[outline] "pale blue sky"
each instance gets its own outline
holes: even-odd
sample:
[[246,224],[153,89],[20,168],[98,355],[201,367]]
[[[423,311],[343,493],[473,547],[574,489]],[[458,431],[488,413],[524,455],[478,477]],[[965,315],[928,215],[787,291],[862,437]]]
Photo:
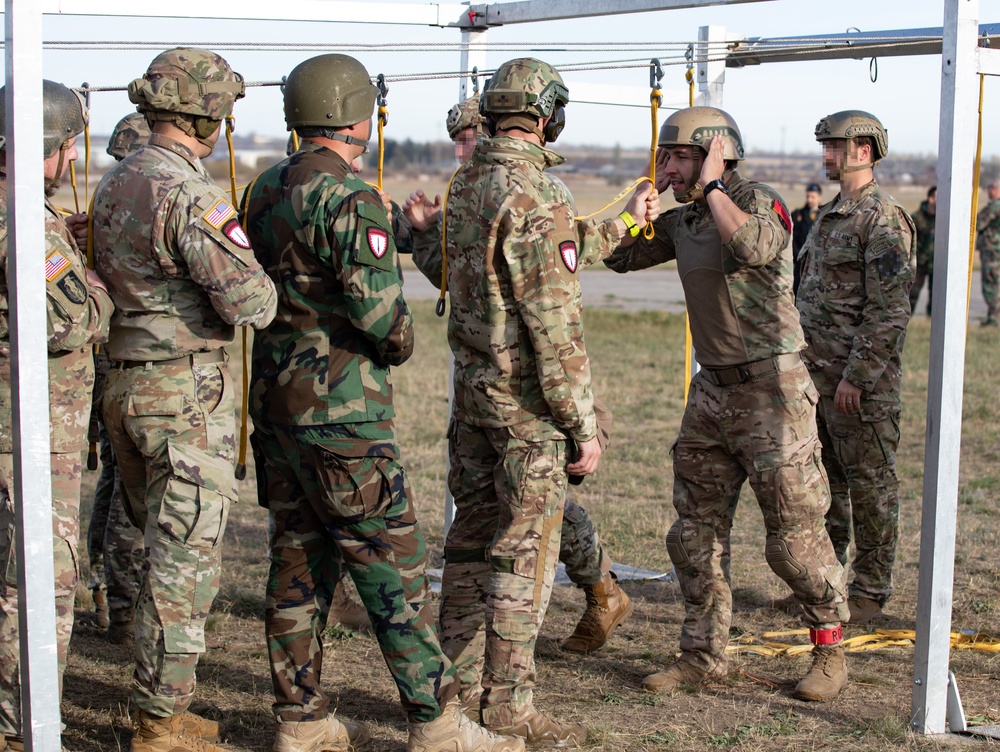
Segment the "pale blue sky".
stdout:
[[[811,133],[818,118],[830,112],[851,107],[870,110],[881,118],[890,131],[890,151],[931,153],[937,150],[940,56],[879,58],[877,83],[869,81],[869,60],[781,63],[727,70],[723,105],[740,123],[748,149],[803,151],[817,149]],[[789,36],[842,33],[850,26],[869,31],[941,26],[944,6],[940,0],[844,0],[829,3],[807,0],[775,0],[737,5],[508,26],[489,30],[488,43],[533,42],[549,47],[562,42],[687,42],[697,39],[699,26],[713,24],[749,36]],[[287,41],[384,43],[384,51],[354,53],[372,73],[392,75],[456,71],[459,66],[459,52],[402,52],[393,46],[405,42],[459,42],[458,30],[392,25],[45,16],[45,40],[145,40],[206,45],[228,41]],[[401,82],[390,85],[388,137],[421,140],[447,138],[443,117],[457,98],[457,80]],[[45,51],[45,76],[68,84],[123,85],[143,72],[155,50]],[[571,103],[561,143],[648,145],[650,129],[648,111]],[[251,89],[235,110],[240,133],[284,134],[279,90],[274,87]],[[319,53],[230,50],[221,53],[250,81],[278,79],[303,59]],[[527,52],[556,65],[654,56],[649,49],[623,48],[614,50],[574,53],[544,50]],[[131,107],[124,93],[96,93],[92,105],[94,131],[106,133]],[[985,154],[1000,155],[1000,83],[990,78],[986,90]],[[648,86],[648,68],[569,74],[568,79],[613,85]],[[982,23],[1000,22],[1000,0],[980,0]],[[683,87],[683,67],[666,67],[665,89]],[[489,51],[486,65],[491,68],[521,52]],[[370,0],[373,18],[378,15],[378,2]],[[239,3],[227,4],[237,14]],[[666,49],[661,56],[677,54]]]

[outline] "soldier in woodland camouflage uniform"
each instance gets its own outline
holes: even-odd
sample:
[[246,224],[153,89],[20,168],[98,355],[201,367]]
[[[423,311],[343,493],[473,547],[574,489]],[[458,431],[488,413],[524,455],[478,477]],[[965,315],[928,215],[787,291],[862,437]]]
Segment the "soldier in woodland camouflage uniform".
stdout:
[[913,275],[915,232],[910,215],[874,180],[873,167],[887,152],[887,134],[881,123],[869,113],[854,110],[839,112],[822,119],[816,127],[816,137],[823,145],[827,176],[840,182],[840,193],[823,208],[802,252],[803,275],[797,300],[807,344],[804,358],[820,396],[817,419],[832,496],[827,527],[839,560],[846,564],[853,520],[855,545],[854,578],[849,587],[850,622],[863,624],[879,614],[892,593],[892,570],[897,542],[899,505],[895,458],[899,437],[901,357],[910,310],[909,290]]
[[455,358],[453,415],[449,431],[450,485],[457,511],[446,541],[441,613],[442,644],[462,676],[464,701],[480,709],[484,723],[495,730],[525,737],[529,745],[566,746],[582,744],[587,732],[582,724],[560,723],[534,709],[534,645],[551,595],[568,475],[588,475],[596,469],[601,453],[582,324],[578,266],[605,257],[632,226],[636,232],[658,213],[658,198],[649,185],[635,194],[620,217],[600,223],[575,221],[571,199],[563,185],[543,171],[564,160],[544,146],[560,134],[569,93],[557,71],[544,62],[524,57],[502,64],[485,88],[480,106],[492,138],[481,140],[453,179],[446,214],[448,280],[452,301],[447,335]]
[[766,533],[765,558],[772,570],[788,584],[801,606],[813,645],[813,666],[795,689],[796,698],[817,701],[835,698],[847,682],[841,623],[846,617],[843,568],[837,560],[823,523],[830,501],[815,421],[816,390],[798,353],[805,346],[792,293],[792,261],[788,244],[792,221],[779,194],[768,186],[747,180],[735,169],[743,156],[742,138],[735,122],[725,111],[695,106],[669,116],[659,133],[658,175],[684,206],[669,211],[655,223],[655,237],[619,249],[605,264],[621,273],[676,259],[688,306],[694,347],[702,368],[692,380],[688,402],[673,453],[675,522],[665,537],[668,553],[677,570],[686,607],[678,661],[664,671],[647,677],[642,684],[649,691],[664,691],[724,674],[732,611],[729,569],[731,526],[742,485],[748,478],[763,514]]
[[[568,578],[584,591],[587,607],[572,635],[561,644],[563,648],[570,651],[588,653],[601,649],[607,642],[612,632],[632,615],[633,607],[628,596],[617,584],[617,577],[611,570],[612,560],[602,545],[592,520],[584,508],[567,498],[560,533],[559,560],[565,565]],[[440,287],[443,263],[441,253],[441,199],[438,195],[432,203],[422,190],[418,190],[409,197],[403,208],[410,223],[417,222],[421,230],[412,233],[412,252],[415,265],[436,287]],[[455,157],[462,164],[470,157],[483,131],[484,118],[479,111],[480,94],[476,94],[449,109],[446,122],[449,134],[455,145]],[[611,412],[598,401],[598,424],[606,423],[602,431],[605,438],[604,449],[610,439]]]
[[116,306],[107,351],[112,363],[103,404],[105,421],[115,451],[130,513],[144,534],[146,567],[136,612],[134,702],[138,709],[132,752],[215,751],[219,725],[189,713],[199,655],[206,650],[204,628],[221,576],[221,547],[230,504],[236,500],[234,388],[224,353],[239,325],[265,326],[276,311],[275,287],[251,254],[250,246],[224,193],[209,177],[200,160],[212,152],[224,120],[244,90],[243,81],[220,56],[205,50],[177,48],[154,57],[144,77],[129,84],[129,95],[154,132],[146,146],[108,171],[95,195],[93,223],[97,270],[107,282]]
[[916,268],[909,294],[911,312],[915,309],[925,280],[928,288],[928,297],[926,309],[927,315],[931,315],[932,305],[933,271],[936,213],[936,198],[937,186],[932,186],[928,191],[926,200],[922,202],[918,210],[912,217],[916,232]]
[[284,88],[285,121],[304,139],[299,150],[255,179],[244,200],[248,231],[259,259],[279,287],[279,313],[273,324],[255,338],[252,383],[253,435],[260,501],[269,508],[273,522],[265,622],[278,727],[274,752],[354,749],[368,740],[367,728],[335,718],[329,694],[322,687],[323,637],[332,590],[344,563],[356,585],[409,720],[408,752],[512,752],[523,749],[523,742],[494,735],[465,718],[454,699],[459,690],[454,668],[441,651],[429,598],[425,546],[395,438],[390,368],[408,360],[413,348],[412,318],[402,294],[398,260],[383,197],[353,174],[349,163],[368,148],[377,91],[363,65],[347,55],[329,54],[305,60],[288,75]]
[[982,293],[988,309],[987,318],[981,323],[985,326],[1000,326],[1000,180],[995,179],[988,184],[988,204],[977,214],[977,244],[981,257],[981,275]]
[[[138,596],[143,560],[143,534],[130,521],[126,512],[114,452],[101,415],[100,407],[109,366],[107,355],[103,348],[96,353],[98,373],[94,391],[94,407],[91,417],[91,435],[99,438],[101,471],[96,484],[93,504],[87,536],[91,578],[89,586],[92,592],[97,612],[97,626],[106,630],[111,643],[132,643],[135,629],[135,606]],[[151,133],[143,113],[131,113],[120,120],[112,134],[106,152],[118,161],[139,150],[149,139]]]
[[[69,162],[77,158],[75,139],[87,122],[87,112],[79,96],[61,84],[44,80],[42,88],[46,192],[45,203],[45,262],[50,424],[56,628],[60,692],[72,630],[74,597],[79,575],[77,557],[81,472],[81,451],[85,449],[94,377],[92,344],[105,340],[113,306],[103,284],[89,269],[63,219],[46,197],[55,193]],[[21,733],[17,581],[13,484],[11,366],[7,277],[8,249],[4,89],[0,87],[0,747],[24,748]],[[23,258],[31,249],[19,248]]]

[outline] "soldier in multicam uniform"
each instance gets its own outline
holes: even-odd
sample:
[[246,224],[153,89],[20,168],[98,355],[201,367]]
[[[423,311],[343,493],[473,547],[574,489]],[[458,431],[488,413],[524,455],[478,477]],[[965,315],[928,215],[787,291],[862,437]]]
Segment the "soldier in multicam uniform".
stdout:
[[915,310],[924,282],[927,281],[928,295],[926,310],[927,315],[931,316],[932,304],[933,271],[936,213],[936,197],[937,187],[933,186],[928,190],[926,200],[922,202],[918,210],[912,217],[916,232],[916,268],[909,294],[911,312]]
[[994,179],[987,185],[989,203],[977,214],[977,245],[981,258],[981,275],[982,293],[987,306],[987,317],[982,321],[983,326],[1000,326],[1000,179]]
[[564,160],[546,147],[562,132],[569,93],[556,69],[541,61],[523,57],[502,64],[484,89],[480,108],[492,137],[480,141],[453,180],[446,215],[448,286],[452,294],[448,336],[455,357],[453,414],[449,430],[450,482],[457,513],[446,540],[441,613],[442,644],[460,672],[465,705],[480,710],[485,725],[497,731],[524,737],[530,746],[578,746],[586,737],[585,725],[557,722],[533,706],[534,646],[552,591],[568,475],[588,475],[596,469],[601,454],[588,359],[583,337],[578,266],[604,258],[631,229],[636,232],[659,213],[658,195],[649,186],[637,191],[620,217],[602,222],[575,222],[571,198],[562,183],[543,172]]
[[[584,508],[567,498],[560,533],[559,560],[565,565],[568,578],[585,593],[586,608],[572,635],[562,642],[563,649],[575,652],[590,653],[603,648],[613,631],[632,615],[633,607],[628,596],[617,584],[617,577],[611,569],[612,561],[602,544],[591,518]],[[441,196],[430,202],[423,191],[418,190],[409,197],[403,208],[411,224],[416,221],[421,229],[413,233],[412,256],[416,266],[435,286],[440,287],[443,263],[441,253]],[[455,145],[455,157],[462,164],[469,158],[483,132],[484,118],[479,111],[480,95],[476,94],[450,108],[446,121],[448,132]],[[610,440],[611,412],[599,400],[595,403],[605,449]]]
[[899,437],[901,358],[910,311],[909,291],[913,275],[915,232],[912,218],[874,179],[873,168],[888,152],[887,134],[880,121],[868,112],[849,110],[832,114],[819,121],[814,134],[823,147],[825,168],[830,179],[840,181],[840,193],[824,207],[802,252],[803,276],[797,300],[807,344],[804,359],[820,396],[817,421],[832,498],[826,524],[839,561],[846,565],[853,522],[855,549],[853,563],[854,579],[849,586],[850,623],[862,624],[877,616],[893,592],[892,573],[898,534],[899,502],[895,458]]
[[[97,613],[97,627],[107,630],[107,639],[114,644],[133,644],[135,628],[135,605],[138,597],[144,553],[142,532],[129,520],[125,507],[113,448],[102,419],[100,407],[110,362],[102,347],[96,354],[97,376],[94,391],[94,408],[91,415],[90,436],[99,441],[101,469],[95,488],[93,505],[87,535],[90,573],[90,585]],[[149,140],[151,133],[143,113],[131,113],[120,120],[113,131],[106,152],[118,162],[138,150]]]
[[244,199],[248,231],[259,259],[279,287],[279,315],[254,341],[252,387],[253,438],[260,502],[268,507],[273,521],[265,622],[278,727],[273,752],[355,749],[369,739],[366,727],[335,718],[328,693],[321,686],[323,638],[331,592],[345,564],[364,603],[409,721],[408,752],[517,752],[524,743],[494,735],[464,717],[455,698],[460,688],[453,666],[441,651],[429,598],[425,545],[395,437],[390,367],[405,363],[413,349],[412,317],[403,297],[394,240],[382,196],[353,174],[349,163],[368,148],[377,91],[363,65],[347,55],[331,54],[310,58],[291,71],[284,85],[285,121],[303,137],[301,149],[257,178]]
[[[48,364],[56,631],[60,695],[74,619],[73,606],[78,577],[77,556],[81,475],[81,451],[85,449],[94,375],[92,344],[105,340],[113,307],[103,284],[88,268],[63,218],[48,200],[58,189],[68,163],[78,158],[75,137],[84,130],[88,114],[79,96],[65,86],[46,80],[42,84],[45,197],[45,257]],[[15,538],[15,502],[11,495],[13,484],[11,364],[7,278],[8,250],[4,88],[0,87],[0,748],[23,749],[21,732],[17,580]],[[31,249],[19,249],[25,256]]]
[[105,421],[114,449],[130,514],[144,533],[146,565],[136,611],[135,668],[132,697],[137,710],[132,752],[217,751],[218,724],[189,713],[199,655],[206,650],[204,626],[220,582],[222,542],[230,504],[236,500],[234,388],[223,349],[233,341],[236,325],[265,326],[277,310],[274,285],[253,257],[250,245],[224,192],[210,179],[200,159],[212,152],[225,118],[244,91],[243,81],[222,57],[203,49],[175,48],[156,56],[143,77],[130,83],[129,96],[152,128],[149,144],[108,171],[95,195],[93,223],[97,270],[107,282],[116,307],[107,348],[112,363],[103,404]]
[[647,676],[642,685],[647,691],[665,691],[725,674],[732,607],[729,567],[731,526],[742,485],[748,478],[762,512],[766,532],[765,559],[774,572],[787,583],[798,600],[814,646],[812,667],[793,692],[798,699],[817,701],[835,698],[847,682],[841,623],[846,617],[843,573],[823,524],[830,500],[816,427],[815,408],[818,396],[799,354],[805,345],[792,293],[792,261],[788,243],[792,223],[780,195],[769,186],[744,179],[735,168],[743,156],[742,138],[734,120],[721,109],[694,106],[670,115],[659,133],[658,174],[684,206],[669,211],[655,223],[655,237],[621,248],[605,263],[616,272],[627,272],[676,259],[688,306],[694,347],[702,368],[692,380],[687,405],[673,453],[674,484],[673,501],[678,517],[666,535],[667,551],[676,568],[685,602],[679,660],[662,672]]

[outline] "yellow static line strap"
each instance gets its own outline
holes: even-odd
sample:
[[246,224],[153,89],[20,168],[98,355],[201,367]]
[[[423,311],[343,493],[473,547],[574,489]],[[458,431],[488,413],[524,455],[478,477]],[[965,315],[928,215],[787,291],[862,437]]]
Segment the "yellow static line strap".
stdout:
[[300,142],[299,137],[296,130],[292,128],[291,135],[292,143],[294,151],[298,151],[300,147]]
[[[244,326],[241,328],[242,360],[242,379],[239,454],[235,474],[236,480],[243,480],[246,476],[247,447],[248,439],[249,356],[248,327]],[[232,134],[235,128],[235,118],[231,115],[226,118],[226,136],[229,153],[230,183],[232,206],[238,206],[236,179],[235,156]],[[248,188],[253,185],[253,180]]]
[[[658,142],[658,112],[659,104],[662,98],[662,94],[659,88],[653,88],[650,97],[651,104],[650,108],[651,112],[651,128],[652,134],[651,138],[650,155],[649,179],[654,188],[656,183],[656,154]],[[648,221],[643,231],[643,237],[647,240],[652,240],[655,236],[655,230],[652,223]]]
[[[685,359],[684,382],[684,402],[687,403],[693,368],[693,361],[692,357],[693,341],[690,326],[690,317],[686,310],[685,315]],[[685,74],[685,77],[688,84],[689,102],[689,106],[693,107],[694,103],[695,89],[693,65],[689,64]]]
[[985,74],[980,75],[977,141],[972,190],[972,202],[970,226],[970,239],[968,273],[968,281],[966,319],[968,321],[971,299],[972,280],[977,230],[977,218],[982,152],[983,120],[984,86]]
[[618,193],[610,202],[600,209],[587,215],[577,216],[573,217],[575,221],[590,219],[604,212],[613,206],[625,197],[634,189],[644,182],[652,182],[651,178],[647,176],[642,176],[634,181],[628,186]]
[[435,309],[437,317],[443,317],[445,312],[447,289],[447,208],[451,189],[454,179],[463,166],[459,166],[452,175],[448,182],[446,189],[442,206],[441,227],[441,245],[442,265],[440,293]]
[[377,167],[377,187],[380,192],[383,188],[383,176],[385,145],[384,128],[387,123],[388,115],[388,109],[383,105],[378,107],[378,144]]
[[[759,638],[751,634],[744,634],[740,638],[732,640],[727,647],[727,653],[739,655],[751,654],[775,657],[792,656],[811,652],[812,644],[797,644],[787,643],[774,639],[795,636],[808,636],[808,629],[799,629],[779,632],[765,632]],[[877,630],[873,633],[844,639],[843,644],[847,652],[859,652],[877,650],[892,647],[914,646],[916,639],[915,630]],[[969,634],[952,630],[950,642],[952,649],[977,650],[1000,653],[1000,639],[981,632]]]
[[70,180],[73,193],[75,208],[75,212],[76,214],[80,213],[80,205],[78,193],[76,177],[75,162],[70,162],[69,165]]

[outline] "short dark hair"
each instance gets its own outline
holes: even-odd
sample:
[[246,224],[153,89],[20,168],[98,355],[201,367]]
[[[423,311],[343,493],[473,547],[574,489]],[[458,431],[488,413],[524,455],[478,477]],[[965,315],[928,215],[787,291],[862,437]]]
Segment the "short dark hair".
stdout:
[[936,195],[937,190],[937,186],[936,185],[929,188],[927,193],[927,197],[930,198]]
[[822,193],[820,185],[816,183],[811,183],[806,186],[806,192],[815,192],[820,194]]

